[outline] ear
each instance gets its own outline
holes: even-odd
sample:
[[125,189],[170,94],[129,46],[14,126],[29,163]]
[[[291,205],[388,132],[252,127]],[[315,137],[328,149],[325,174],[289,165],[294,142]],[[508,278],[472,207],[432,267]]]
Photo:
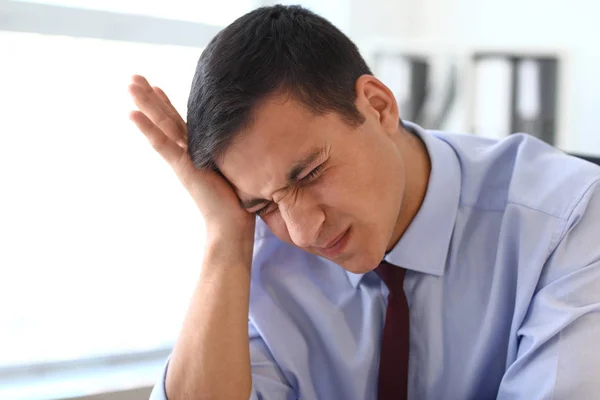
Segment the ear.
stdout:
[[390,134],[397,132],[399,124],[399,114],[397,102],[393,94],[389,88],[379,80],[373,76],[369,75],[363,75],[356,80],[356,101],[358,110],[367,118],[372,117],[383,127],[384,131]]

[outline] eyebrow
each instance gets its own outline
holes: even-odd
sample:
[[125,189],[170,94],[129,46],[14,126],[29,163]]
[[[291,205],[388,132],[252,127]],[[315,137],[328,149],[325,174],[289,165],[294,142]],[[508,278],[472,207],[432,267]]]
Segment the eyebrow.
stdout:
[[[291,186],[305,170],[309,168],[317,159],[323,155],[325,151],[325,147],[318,147],[320,148],[315,148],[306,156],[300,160],[295,162],[287,175],[287,186]],[[249,200],[240,202],[244,209],[249,209],[254,207],[257,205],[268,202],[270,200],[259,198],[254,198]]]

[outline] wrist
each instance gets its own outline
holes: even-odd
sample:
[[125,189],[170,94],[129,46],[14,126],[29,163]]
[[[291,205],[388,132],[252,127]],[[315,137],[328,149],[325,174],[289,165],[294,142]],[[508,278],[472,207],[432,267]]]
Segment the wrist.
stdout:
[[220,248],[224,246],[231,248],[253,247],[255,230],[255,218],[245,218],[234,223],[226,223],[222,221],[214,221],[205,219],[207,246]]
[[220,268],[234,266],[245,265],[249,267],[252,261],[253,248],[254,244],[253,235],[250,237],[237,235],[217,234],[207,235],[204,258],[207,265],[220,265]]

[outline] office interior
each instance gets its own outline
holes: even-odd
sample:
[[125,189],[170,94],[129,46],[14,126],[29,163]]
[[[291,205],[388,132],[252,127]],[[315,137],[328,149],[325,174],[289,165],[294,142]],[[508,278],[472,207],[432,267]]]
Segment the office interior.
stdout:
[[[185,115],[187,96],[198,57],[213,35],[236,18],[254,8],[275,3],[268,0],[42,0],[36,1],[0,0],[0,305],[0,399],[147,399],[174,342],[197,275],[203,240],[202,221],[185,190],[127,118],[133,105],[126,90],[131,74],[141,74],[168,93],[179,112]],[[306,0],[282,2],[302,5],[328,18],[354,40],[376,75],[388,85],[397,97],[402,117],[428,128],[499,138],[518,132],[529,133],[564,151],[596,161],[600,158],[600,113],[597,108],[600,98],[600,62],[598,2],[557,0]]]

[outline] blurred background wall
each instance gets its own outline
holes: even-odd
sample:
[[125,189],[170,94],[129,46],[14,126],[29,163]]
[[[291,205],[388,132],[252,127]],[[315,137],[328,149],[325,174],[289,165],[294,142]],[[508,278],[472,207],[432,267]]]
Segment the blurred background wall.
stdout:
[[[126,117],[132,106],[126,90],[130,75],[140,73],[167,92],[178,110],[185,115],[188,90],[198,56],[211,37],[235,18],[258,6],[274,4],[266,0],[154,0],[47,0],[35,2],[0,0],[0,399],[46,399],[91,398],[96,399],[145,398],[158,375],[174,341],[196,277],[204,238],[201,218],[180,184]],[[597,2],[578,0],[306,0],[297,2],[326,17],[354,39],[376,73],[396,93],[403,118],[415,119],[426,127],[498,137],[520,130],[532,133],[566,151],[600,156],[600,135],[595,132],[600,123],[600,52]]]

